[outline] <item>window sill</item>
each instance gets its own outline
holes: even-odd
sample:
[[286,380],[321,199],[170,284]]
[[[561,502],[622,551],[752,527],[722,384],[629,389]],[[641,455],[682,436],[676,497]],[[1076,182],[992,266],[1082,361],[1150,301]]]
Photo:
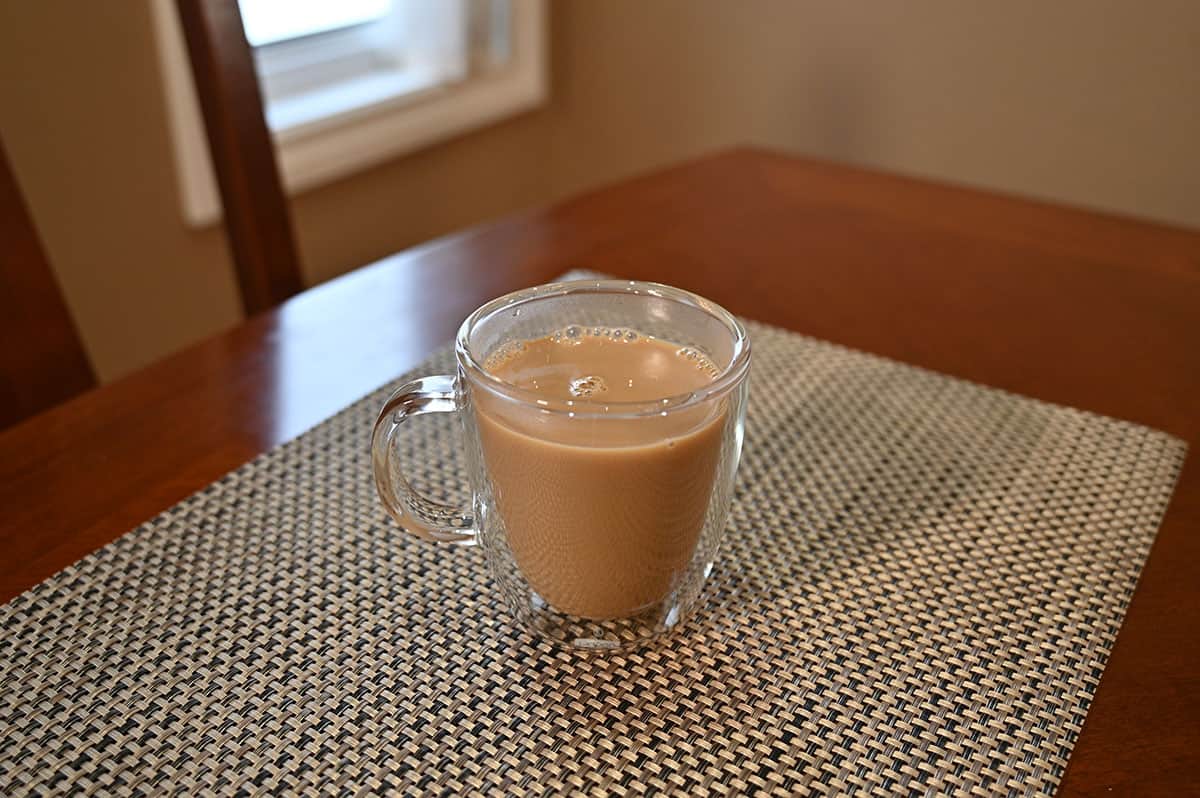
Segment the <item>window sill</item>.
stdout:
[[[289,194],[299,193],[463,133],[542,105],[547,94],[544,31],[545,0],[514,0],[512,61],[501,70],[449,84],[439,81],[436,72],[415,67],[369,76],[338,87],[308,94],[276,107],[267,119],[274,136],[282,183]],[[207,227],[221,219],[221,204],[173,0],[154,0],[155,21],[184,219],[191,227]]]

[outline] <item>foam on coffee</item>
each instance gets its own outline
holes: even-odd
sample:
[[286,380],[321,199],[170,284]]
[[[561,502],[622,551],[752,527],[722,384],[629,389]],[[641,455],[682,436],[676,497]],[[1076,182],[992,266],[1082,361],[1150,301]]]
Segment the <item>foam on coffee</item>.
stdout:
[[705,517],[719,457],[725,411],[723,405],[635,416],[623,413],[622,403],[655,401],[694,392],[711,383],[720,371],[703,352],[626,329],[573,325],[541,338],[507,343],[485,360],[484,368],[503,381],[548,400],[576,402],[577,412],[541,412],[494,398],[480,397],[475,408],[484,457],[509,545],[523,574],[542,597],[560,611],[591,618],[625,617],[665,598],[692,557]]
[[[629,329],[572,325],[537,340],[509,342],[499,347],[486,358],[484,368],[512,385],[555,399],[584,399],[599,403],[646,401],[669,397],[699,389],[719,376],[719,370],[708,356],[695,348],[680,346]],[[586,364],[601,369],[606,373],[587,373]]]

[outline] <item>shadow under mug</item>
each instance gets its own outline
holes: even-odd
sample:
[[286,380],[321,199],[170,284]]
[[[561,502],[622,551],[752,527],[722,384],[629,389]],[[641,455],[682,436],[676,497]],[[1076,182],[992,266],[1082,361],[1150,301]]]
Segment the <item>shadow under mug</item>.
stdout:
[[[503,296],[477,309],[463,323],[454,342],[458,374],[424,377],[398,388],[386,402],[375,424],[372,445],[374,476],[382,503],[404,530],[428,541],[482,546],[499,591],[517,620],[531,631],[567,647],[591,650],[629,649],[674,629],[692,613],[717,555],[741,450],[751,348],[744,326],[722,307],[689,292],[653,283],[618,280],[586,280],[543,285]],[[550,399],[503,381],[482,367],[502,347],[559,333],[651,337],[708,357],[718,376],[696,391],[637,403]],[[421,413],[455,413],[461,421],[473,502],[469,511],[433,502],[413,490],[400,468],[397,437],[406,420]]]

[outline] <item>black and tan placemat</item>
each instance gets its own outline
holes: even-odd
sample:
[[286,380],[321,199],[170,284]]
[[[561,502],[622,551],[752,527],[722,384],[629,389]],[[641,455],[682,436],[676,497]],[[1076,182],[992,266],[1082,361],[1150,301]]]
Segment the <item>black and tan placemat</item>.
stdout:
[[[675,792],[681,794],[1038,794],[1054,792],[1078,734],[1185,453],[1182,443],[1154,430],[993,390],[752,323],[755,358],[745,451],[723,553],[700,614],[665,646],[602,659],[559,651],[516,632],[491,587],[480,552],[410,540],[385,519],[373,491],[366,443],[384,388],[282,447],[266,454],[0,608],[0,794],[502,794]],[[455,429],[443,417],[414,421],[410,457],[420,482],[450,500],[464,490]],[[445,351],[415,373],[447,372],[453,362]]]

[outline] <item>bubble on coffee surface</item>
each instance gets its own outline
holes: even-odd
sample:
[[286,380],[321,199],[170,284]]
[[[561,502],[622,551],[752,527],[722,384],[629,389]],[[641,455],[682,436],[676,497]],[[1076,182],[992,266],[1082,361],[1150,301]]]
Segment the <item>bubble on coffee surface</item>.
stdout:
[[484,368],[489,371],[493,370],[505,361],[522,351],[526,350],[526,342],[522,340],[512,340],[501,344],[488,354],[484,361]]
[[639,340],[642,336],[634,330],[618,327],[590,326],[570,325],[550,334],[549,338],[554,342],[567,344],[580,343],[587,338],[602,338],[614,341],[627,343]]
[[716,378],[721,372],[706,354],[696,349],[689,347],[683,347],[676,351],[676,355],[694,364],[696,368],[704,372],[711,378]]
[[576,326],[569,326],[551,334],[549,337],[555,343],[571,344],[580,342],[583,338],[584,330]]
[[569,391],[572,396],[579,398],[589,398],[608,391],[608,386],[603,377],[593,375],[572,379],[569,385]]

